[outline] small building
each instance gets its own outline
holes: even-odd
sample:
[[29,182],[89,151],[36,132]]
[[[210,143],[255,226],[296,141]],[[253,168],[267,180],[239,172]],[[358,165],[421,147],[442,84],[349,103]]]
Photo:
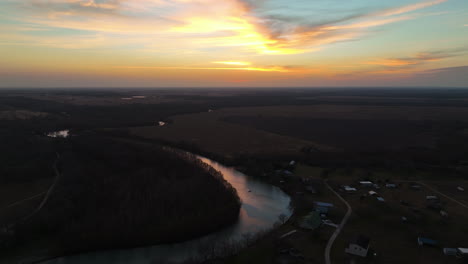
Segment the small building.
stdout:
[[345,185],[347,186],[343,186],[343,189],[347,192],[355,192],[358,190],[356,188],[352,187]]
[[288,170],[285,170],[282,172],[284,176],[291,176],[294,174],[292,172]]
[[367,256],[369,250],[370,240],[370,239],[364,236],[361,235],[356,237],[353,241],[351,241],[349,245],[345,250],[346,253],[358,256],[365,257]]
[[316,194],[317,192],[315,188],[311,185],[307,185],[306,187],[305,185],[305,190],[310,193],[312,194]]
[[371,190],[372,191],[370,191],[367,193],[371,196],[373,196],[377,195],[377,192]]
[[328,214],[330,208],[334,207],[334,205],[329,203],[319,202],[315,202],[315,210],[321,214]]
[[440,214],[442,217],[448,217],[448,213],[446,211],[442,210],[441,209]]
[[438,242],[435,240],[423,237],[418,237],[417,241],[420,246],[437,246]]
[[462,258],[468,258],[468,248],[457,248],[457,257]]
[[411,189],[416,190],[420,190],[421,188],[421,186],[417,184],[411,184],[410,187]]
[[431,201],[429,200],[435,201],[433,200],[438,200],[438,197],[436,196],[430,195],[432,196],[426,196],[426,200]]
[[305,229],[314,230],[319,227],[322,223],[322,220],[321,215],[319,211],[312,211],[312,212],[302,218],[299,224],[300,227]]
[[293,166],[297,163],[293,160],[289,162],[289,166]]
[[464,188],[459,186],[457,188],[458,191],[464,192]]
[[374,184],[370,181],[361,181],[359,182],[361,186],[368,187],[373,187]]
[[444,255],[449,256],[456,256],[458,251],[457,248],[443,248],[443,251]]
[[386,186],[386,188],[392,189],[397,188],[397,185],[392,183],[388,183],[384,186]]
[[385,202],[384,198],[382,197],[377,197],[376,199],[380,202]]

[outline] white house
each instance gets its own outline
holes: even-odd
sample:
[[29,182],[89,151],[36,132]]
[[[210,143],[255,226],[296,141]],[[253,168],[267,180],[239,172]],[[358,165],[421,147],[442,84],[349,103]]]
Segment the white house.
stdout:
[[345,250],[346,253],[358,256],[365,257],[367,256],[369,249],[370,239],[366,237],[362,236],[358,236],[353,240]]
[[343,186],[343,189],[347,192],[355,192],[358,190],[356,188],[352,187],[345,185],[347,186]]
[[464,258],[468,258],[468,248],[457,248],[457,257]]
[[360,185],[367,187],[373,187],[374,184],[370,181],[360,181]]

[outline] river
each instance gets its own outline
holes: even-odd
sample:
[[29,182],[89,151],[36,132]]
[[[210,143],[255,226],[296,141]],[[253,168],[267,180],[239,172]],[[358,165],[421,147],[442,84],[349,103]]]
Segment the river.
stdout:
[[42,264],[146,264],[171,263],[181,263],[189,259],[199,259],[204,250],[229,243],[237,243],[244,240],[247,237],[269,230],[278,222],[280,215],[284,215],[287,219],[291,216],[292,212],[290,208],[290,197],[279,188],[252,178],[232,168],[223,165],[209,159],[200,157],[200,159],[222,173],[223,177],[227,181],[236,189],[238,194],[242,201],[242,204],[238,221],[234,224],[220,231],[212,233],[196,239],[180,243],[158,245],[132,249],[101,251],[62,257],[43,262]]

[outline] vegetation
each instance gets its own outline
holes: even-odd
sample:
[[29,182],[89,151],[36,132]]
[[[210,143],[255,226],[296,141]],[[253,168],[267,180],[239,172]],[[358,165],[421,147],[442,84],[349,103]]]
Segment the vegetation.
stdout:
[[226,182],[219,173],[190,154],[182,153],[160,147],[121,141],[92,134],[72,138],[61,155],[60,162],[61,177],[58,185],[44,208],[34,217],[17,228],[19,238],[27,239],[33,233],[51,237],[57,237],[59,252],[70,252],[120,247],[130,247],[143,245],[183,241],[220,229],[236,221],[240,207],[240,201],[235,190]]

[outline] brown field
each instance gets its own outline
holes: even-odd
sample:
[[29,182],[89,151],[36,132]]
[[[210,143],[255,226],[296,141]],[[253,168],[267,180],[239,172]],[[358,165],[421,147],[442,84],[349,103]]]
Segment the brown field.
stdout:
[[173,123],[163,127],[138,127],[130,129],[132,134],[146,138],[156,138],[176,142],[183,141],[195,144],[205,150],[225,156],[230,156],[238,154],[250,154],[254,153],[263,154],[276,154],[293,155],[298,153],[303,146],[314,146],[321,149],[332,149],[327,147],[307,141],[279,135],[250,128],[239,125],[226,123],[220,120],[226,115],[224,111],[215,112],[183,115],[173,117]]

